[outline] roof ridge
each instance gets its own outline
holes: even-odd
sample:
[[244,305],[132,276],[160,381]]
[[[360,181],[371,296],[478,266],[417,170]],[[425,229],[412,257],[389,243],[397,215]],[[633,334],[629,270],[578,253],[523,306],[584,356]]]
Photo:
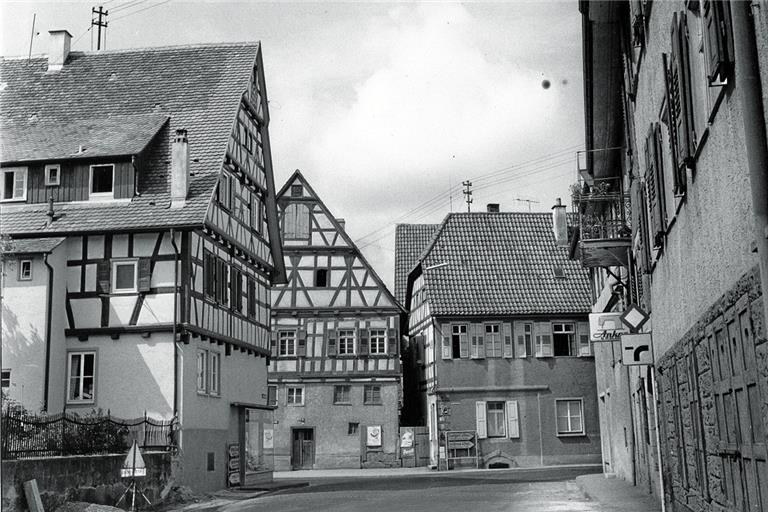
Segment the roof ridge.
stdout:
[[[129,48],[122,48],[103,50],[72,50],[69,55],[80,55],[91,56],[137,52],[156,51],[179,49],[193,49],[223,47],[238,47],[261,46],[261,39],[254,41],[224,42],[199,43],[157,46],[149,46]],[[43,53],[30,56],[26,55],[0,56],[0,59],[11,60],[40,59],[48,57],[48,53]]]

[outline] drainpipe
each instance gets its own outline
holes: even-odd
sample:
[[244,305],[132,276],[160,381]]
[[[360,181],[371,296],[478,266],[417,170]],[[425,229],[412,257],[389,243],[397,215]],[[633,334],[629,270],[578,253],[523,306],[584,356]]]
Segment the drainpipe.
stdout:
[[754,227],[760,270],[764,319],[768,320],[768,176],[765,171],[768,167],[768,146],[766,139],[765,111],[762,99],[762,91],[757,53],[754,18],[759,12],[759,2],[731,2],[732,21],[735,51],[735,72],[736,88],[743,118],[754,218]]
[[659,480],[659,488],[661,504],[661,512],[666,512],[666,504],[662,458],[662,454],[660,440],[660,427],[661,423],[658,411],[658,388],[656,380],[656,372],[654,367],[651,371],[651,382],[653,394],[653,402],[655,422],[655,434],[657,447],[657,451]]
[[43,254],[43,261],[48,270],[48,283],[46,307],[46,325],[45,342],[46,346],[45,353],[45,367],[44,380],[43,401],[42,410],[48,412],[48,394],[49,386],[50,358],[51,336],[52,303],[53,293],[54,268],[48,262],[48,254]]
[[[173,415],[177,422],[176,429],[181,420],[179,416],[179,395],[178,391],[179,387],[179,350],[176,338],[177,333],[178,311],[178,297],[179,293],[178,276],[178,269],[180,252],[175,240],[175,229],[170,229],[171,244],[174,250],[174,289],[173,312],[172,339],[174,350],[174,384]],[[180,428],[179,431],[179,439],[177,439],[180,449]]]

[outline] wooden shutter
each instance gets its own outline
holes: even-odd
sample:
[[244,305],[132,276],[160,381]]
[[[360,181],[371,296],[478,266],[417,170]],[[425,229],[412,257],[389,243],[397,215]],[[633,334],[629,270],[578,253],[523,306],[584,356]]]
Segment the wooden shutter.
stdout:
[[489,324],[481,324],[478,328],[482,334],[486,336],[485,343],[485,349],[484,353],[486,358],[499,357],[499,354],[495,350],[493,338],[493,334],[488,332],[486,329]]
[[307,334],[305,329],[297,329],[297,356],[306,356],[307,344]]
[[99,293],[106,294],[110,293],[110,280],[111,266],[109,260],[102,260],[97,263],[97,290]]
[[396,333],[396,329],[392,328],[388,328],[388,351],[389,355],[395,355],[398,353],[397,348],[398,341]]
[[589,356],[593,355],[592,350],[590,339],[589,324],[588,322],[578,322],[577,327],[577,332],[579,343],[579,356]]
[[726,81],[732,68],[734,49],[730,9],[730,2],[711,0],[702,0],[702,24],[707,64],[707,75],[709,84]]
[[661,246],[663,240],[664,224],[664,204],[663,183],[661,183],[663,177],[659,171],[659,165],[661,165],[660,144],[658,140],[661,136],[659,123],[651,123],[645,142],[645,148],[646,170],[645,175],[647,196],[650,218],[650,237],[653,242],[655,247]]
[[485,358],[485,347],[484,324],[475,324],[475,331],[477,338],[478,358]]
[[271,353],[272,357],[277,357],[278,355],[278,333],[275,329],[271,333]]
[[514,339],[516,340],[517,346],[516,352],[518,358],[524,358],[528,356],[526,349],[525,340],[525,336],[524,323],[520,321],[515,321],[513,325],[514,331]]
[[359,329],[358,344],[358,354],[365,356],[369,354],[369,330],[364,328]]
[[503,357],[508,358],[514,357],[514,351],[512,333],[512,326],[510,322],[502,322],[501,327],[501,333],[503,345]]
[[460,334],[460,357],[465,359],[469,357],[470,353],[469,352],[469,328],[467,328],[468,333]]
[[516,400],[507,400],[506,403],[507,420],[508,430],[508,436],[511,438],[519,438],[520,436],[519,422],[518,403]]
[[442,359],[452,359],[451,332],[451,324],[443,324],[441,327],[441,332],[439,333],[442,339]]
[[327,356],[336,356],[337,352],[336,339],[336,329],[328,329],[327,334]]
[[476,401],[476,429],[478,438],[481,439],[487,438],[486,406],[486,401]]
[[552,349],[552,340],[551,327],[549,322],[537,322],[535,325],[535,329],[537,333],[537,357],[552,357],[553,354]]
[[671,60],[670,64],[671,78],[670,84],[675,112],[675,138],[677,145],[678,165],[684,163],[692,167],[695,153],[696,131],[693,121],[693,110],[691,90],[691,80],[689,63],[688,40],[686,16],[684,12],[674,13],[671,30],[672,44]]
[[143,292],[147,292],[150,290],[151,280],[151,258],[139,258],[137,265],[138,277],[138,291]]
[[667,53],[662,55],[663,67],[665,82],[666,104],[667,104],[666,113],[669,138],[668,144],[671,157],[673,181],[674,185],[673,194],[678,195],[685,194],[687,181],[686,166],[684,161],[679,161],[677,154],[676,130],[677,124],[677,108],[674,102],[679,100],[679,96],[676,100],[673,96],[671,70]]

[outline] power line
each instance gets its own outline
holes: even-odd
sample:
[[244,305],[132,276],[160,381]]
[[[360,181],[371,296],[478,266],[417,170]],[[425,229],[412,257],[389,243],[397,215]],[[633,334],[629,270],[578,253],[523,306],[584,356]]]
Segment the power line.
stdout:
[[111,21],[117,21],[133,15],[159,6],[167,3],[171,1],[172,0],[165,0],[155,4],[151,5],[138,10],[134,11],[131,12],[118,17]]
[[122,11],[131,7],[134,7],[142,3],[149,1],[150,0],[133,0],[117,6],[113,8],[112,9],[113,12],[118,12]]

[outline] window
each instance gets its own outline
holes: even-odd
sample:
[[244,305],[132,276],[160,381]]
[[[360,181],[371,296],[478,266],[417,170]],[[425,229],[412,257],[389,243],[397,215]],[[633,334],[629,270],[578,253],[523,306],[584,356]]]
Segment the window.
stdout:
[[11,370],[9,369],[3,369],[0,375],[0,387],[3,388],[9,388],[11,383]]
[[478,438],[499,437],[520,438],[518,406],[517,400],[512,400],[502,401],[498,400],[496,401],[479,401],[475,402],[476,419],[476,430]]
[[517,354],[519,358],[524,358],[533,355],[532,349],[533,347],[533,323],[519,323],[515,322],[515,329],[517,341]]
[[207,354],[205,350],[198,350],[197,355],[197,391],[202,393],[206,392],[208,387],[207,382]]
[[217,270],[215,279],[216,281],[216,299],[218,303],[225,306],[228,304],[229,280],[229,266],[226,261],[219,259],[216,264]]
[[506,437],[505,418],[505,402],[487,402],[487,437]]
[[562,267],[554,267],[553,269],[553,273],[554,277],[558,278],[563,279],[566,277],[564,270]]
[[95,398],[95,378],[96,352],[70,352],[68,355],[68,380],[67,403],[93,403]]
[[467,327],[466,323],[461,325],[452,325],[452,335],[451,339],[452,355],[453,358],[458,358],[462,357],[465,358],[469,357],[469,351],[467,335]]
[[114,195],[114,191],[113,187],[114,183],[114,164],[109,164],[105,165],[90,165],[90,198],[112,198]]
[[303,387],[287,387],[287,396],[286,401],[287,405],[292,405],[297,406],[304,405],[304,400]]
[[221,206],[225,209],[230,210],[232,206],[232,186],[230,174],[223,172],[220,179],[218,193],[218,199]]
[[335,385],[334,388],[334,404],[350,404],[351,402],[350,394],[351,390],[351,385]]
[[209,386],[208,393],[214,395],[220,395],[220,366],[221,358],[220,353],[211,351],[209,354]]
[[32,280],[32,260],[19,260],[19,271],[18,280],[22,281],[23,280]]
[[369,334],[370,354],[387,354],[387,347],[386,349],[387,342],[386,329],[370,329]]
[[557,435],[584,435],[583,416],[583,403],[582,399],[556,399],[556,413]]
[[242,312],[243,300],[242,272],[238,269],[233,267],[231,271],[230,289],[231,301],[231,308],[238,313]]
[[247,313],[248,317],[252,319],[256,317],[257,308],[256,287],[256,282],[253,278],[247,277]]
[[252,192],[251,199],[250,209],[251,221],[251,229],[262,233],[263,215],[262,201]]
[[217,352],[207,350],[199,349],[197,353],[197,389],[198,393],[216,396],[220,396],[221,370],[221,354]]
[[16,167],[12,168],[6,168],[2,169],[3,178],[1,183],[2,187],[1,195],[2,201],[21,201],[26,200],[27,192],[27,167]]
[[575,330],[575,325],[572,323],[553,323],[553,334],[554,356],[577,356],[578,354],[577,340]]
[[296,356],[296,332],[292,330],[287,331],[279,331],[279,356]]
[[47,164],[45,167],[45,186],[60,186],[60,164]]
[[284,210],[283,225],[284,238],[287,240],[305,240],[309,238],[309,210],[307,206],[303,204],[288,204]]
[[278,395],[278,389],[276,385],[269,385],[268,388],[267,401],[267,405],[272,406],[276,406],[278,401],[277,393]]
[[205,250],[203,257],[203,290],[205,298],[215,299],[216,295],[216,258],[212,252]]
[[303,195],[303,186],[299,184],[297,185],[292,185],[291,188],[291,197],[302,197]]
[[137,291],[137,260],[118,260],[112,262],[112,293],[131,293]]
[[552,328],[549,323],[535,323],[536,341],[536,357],[553,357],[552,336]]
[[328,280],[328,276],[329,272],[328,269],[317,269],[315,272],[315,283],[314,283],[316,287],[326,287],[329,285]]
[[358,434],[359,430],[359,423],[355,422],[350,422],[348,425],[348,435],[354,435]]
[[378,385],[364,385],[364,405],[379,405],[382,403],[381,398],[381,387]]
[[485,343],[486,357],[493,357],[497,358],[502,356],[502,349],[500,331],[500,324],[485,324]]
[[351,355],[355,353],[355,331],[352,329],[340,329],[338,332],[338,354],[343,355]]

